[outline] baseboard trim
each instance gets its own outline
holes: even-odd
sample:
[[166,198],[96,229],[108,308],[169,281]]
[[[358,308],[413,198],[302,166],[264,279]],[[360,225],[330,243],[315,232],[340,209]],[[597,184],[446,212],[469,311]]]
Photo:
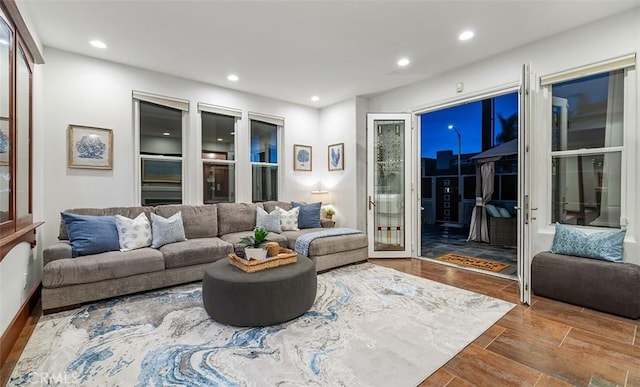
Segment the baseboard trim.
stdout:
[[12,350],[14,345],[27,322],[28,318],[40,299],[42,284],[40,280],[34,287],[18,312],[0,339],[0,367],[4,366],[4,365]]

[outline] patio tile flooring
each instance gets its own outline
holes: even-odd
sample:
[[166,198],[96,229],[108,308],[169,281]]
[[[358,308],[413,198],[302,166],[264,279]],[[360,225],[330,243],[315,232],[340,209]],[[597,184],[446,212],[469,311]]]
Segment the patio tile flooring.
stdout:
[[503,270],[499,273],[515,277],[517,274],[517,249],[513,247],[492,246],[486,243],[466,241],[469,231],[469,227],[457,228],[437,224],[435,225],[422,225],[421,252],[422,257],[434,259],[442,255],[450,253],[488,259],[508,263],[511,265]]

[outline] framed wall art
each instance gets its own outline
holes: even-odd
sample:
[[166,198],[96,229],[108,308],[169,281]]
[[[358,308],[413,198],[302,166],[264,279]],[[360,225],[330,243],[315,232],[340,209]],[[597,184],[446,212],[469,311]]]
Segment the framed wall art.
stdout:
[[102,169],[112,170],[113,166],[113,131],[109,129],[76,125],[72,124],[68,126],[68,168]]
[[328,171],[344,170],[344,143],[337,143],[339,144],[328,145]]
[[310,146],[294,144],[294,170],[299,171],[312,171],[312,147]]

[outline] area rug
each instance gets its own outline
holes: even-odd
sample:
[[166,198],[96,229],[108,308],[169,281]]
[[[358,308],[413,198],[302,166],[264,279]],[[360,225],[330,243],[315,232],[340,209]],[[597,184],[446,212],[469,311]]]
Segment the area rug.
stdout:
[[318,276],[318,294],[312,309],[295,320],[275,326],[256,328],[237,328],[220,324],[210,319],[202,306],[201,285],[197,283],[100,302],[72,311],[43,316],[37,326],[12,374],[9,384],[17,386],[30,385],[35,382],[47,385],[136,386],[297,386],[306,385],[339,386],[415,386],[445,363],[515,306],[510,303],[367,263],[334,270]]
[[455,264],[465,266],[471,267],[487,271],[495,272],[499,272],[510,266],[510,264],[483,258],[473,257],[462,255],[450,253],[449,254],[445,254],[436,258],[438,260]]

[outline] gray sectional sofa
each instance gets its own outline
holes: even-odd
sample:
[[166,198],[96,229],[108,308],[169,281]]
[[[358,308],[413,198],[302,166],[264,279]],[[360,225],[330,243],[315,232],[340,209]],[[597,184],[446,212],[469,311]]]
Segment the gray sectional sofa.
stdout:
[[[265,202],[261,203],[226,203],[214,205],[161,205],[154,207],[124,207],[71,209],[66,212],[84,215],[121,215],[133,219],[143,211],[148,217],[152,212],[166,218],[181,210],[186,240],[164,245],[158,249],[144,248],[124,252],[112,251],[73,258],[65,224],[61,221],[58,242],[43,249],[42,307],[45,313],[69,308],[84,303],[111,297],[201,280],[208,264],[223,258],[241,247],[239,239],[251,233],[256,223],[256,205],[270,212],[277,206],[287,210],[291,209],[291,204],[286,202]],[[367,238],[365,234],[352,234],[316,239],[310,244],[308,256],[314,261],[318,272],[367,259]],[[280,234],[270,233],[268,239],[277,242],[283,247],[294,249],[296,240],[300,235],[320,230],[312,228],[298,231],[285,231]]]

